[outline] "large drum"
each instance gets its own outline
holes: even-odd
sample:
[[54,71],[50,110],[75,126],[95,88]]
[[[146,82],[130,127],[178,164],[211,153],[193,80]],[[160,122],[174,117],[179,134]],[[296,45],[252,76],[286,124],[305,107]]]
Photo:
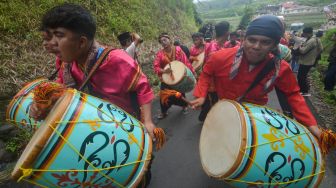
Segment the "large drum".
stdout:
[[29,115],[30,106],[31,106],[33,99],[34,94],[33,93],[34,88],[35,88],[39,85],[46,82],[50,82],[46,79],[38,79],[28,84],[24,87],[14,96],[12,100],[9,104],[7,108],[6,117],[7,121],[21,128],[23,128],[27,130],[32,131],[36,130],[40,125],[42,121],[36,121],[32,118]]
[[143,125],[136,119],[118,107],[104,100],[79,92],[75,90],[69,89],[65,93],[56,103],[44,121],[35,133],[17,163],[12,173],[13,178],[17,180],[24,180],[45,187],[135,187],[142,178],[151,158],[152,142]]
[[225,181],[234,187],[290,187],[294,188],[303,187],[318,187],[324,175],[324,161],[317,141],[313,135],[306,128],[295,121],[273,110],[263,106],[259,106],[247,103],[240,104],[234,101],[222,100],[213,106],[206,119],[201,133],[200,142],[200,156],[202,165],[204,170],[209,176],[220,179]]
[[196,72],[200,72],[202,68],[204,61],[205,56],[205,52],[204,51],[197,56],[197,60],[193,61],[192,64],[193,67]]
[[196,80],[191,70],[187,67],[182,62],[178,61],[173,61],[166,65],[164,69],[166,69],[171,68],[172,72],[171,74],[163,74],[162,77],[164,83],[168,85],[173,89],[182,93],[185,93],[191,91],[194,87]]

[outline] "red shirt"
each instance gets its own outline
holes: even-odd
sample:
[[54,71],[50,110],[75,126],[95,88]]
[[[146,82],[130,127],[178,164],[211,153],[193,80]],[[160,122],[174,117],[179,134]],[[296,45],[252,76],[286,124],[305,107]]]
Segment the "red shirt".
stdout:
[[[103,98],[120,107],[129,113],[133,113],[133,109],[131,103],[130,94],[133,90],[136,92],[139,105],[143,105],[151,102],[154,98],[154,94],[150,86],[149,82],[147,78],[142,72],[138,64],[123,50],[112,50],[102,64],[99,67],[92,76],[89,82],[91,83],[93,90],[97,97]],[[81,85],[85,78],[85,76],[83,72],[76,62],[71,63],[71,74],[75,81],[78,88]],[[58,74],[57,82],[64,83],[63,75],[64,67],[63,65]],[[63,63],[57,58],[56,63],[57,69]]]
[[[265,65],[272,57],[271,53],[265,61],[250,71],[249,70],[249,66],[244,56],[243,58],[237,74],[231,81],[230,76],[231,68],[238,48],[227,48],[214,53],[210,57],[208,61],[203,68],[203,71],[200,76],[194,91],[194,96],[199,97],[206,97],[211,79],[214,79],[216,91],[220,99],[228,99],[235,100],[243,94],[251,84],[257,75]],[[272,71],[256,86],[245,96],[244,101],[261,105],[266,105],[268,98],[267,93],[271,91],[275,86],[285,94],[293,112],[293,114],[297,121],[307,126],[317,125],[317,122],[309,109],[304,99],[300,94],[300,89],[288,63],[282,60],[278,76],[267,92],[264,92],[264,87],[266,83],[274,74],[274,70]]]

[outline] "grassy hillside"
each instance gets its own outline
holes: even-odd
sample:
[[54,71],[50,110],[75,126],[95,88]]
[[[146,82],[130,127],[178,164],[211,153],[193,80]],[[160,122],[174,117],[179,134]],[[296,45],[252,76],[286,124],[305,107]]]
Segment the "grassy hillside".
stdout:
[[[71,2],[80,4],[91,10],[97,21],[97,39],[102,43],[113,46],[120,47],[115,37],[120,33],[126,31],[134,31],[138,33],[143,37],[145,42],[142,47],[142,56],[139,58],[144,65],[151,64],[154,53],[159,47],[156,39],[159,33],[164,32],[168,32],[184,41],[189,38],[191,33],[197,30],[194,18],[194,5],[191,0],[112,0],[102,0],[98,1],[92,0],[78,0],[74,1],[52,0],[12,0],[10,1],[0,1],[0,88],[0,97],[13,95],[21,86],[21,84],[39,77],[50,75],[54,68],[53,57],[45,53],[41,46],[41,39],[38,31],[40,20],[45,11],[54,6],[66,2]],[[151,66],[144,66],[148,67],[149,75],[151,70]]]
[[[271,4],[275,5],[287,1],[285,0],[239,0],[235,1],[225,0],[211,0],[209,1],[202,1],[196,4],[197,9],[199,12],[202,19],[206,22],[217,22],[223,20],[233,20],[232,24],[233,26],[238,25],[235,20],[239,20],[245,12],[245,7],[248,6],[255,11],[264,6]],[[286,21],[289,25],[294,22],[301,20],[306,23],[310,26],[315,26],[320,25],[324,22],[325,16],[322,12],[314,15],[293,15],[288,17],[288,21]],[[302,5],[317,6],[323,6],[335,2],[332,0],[293,0]]]

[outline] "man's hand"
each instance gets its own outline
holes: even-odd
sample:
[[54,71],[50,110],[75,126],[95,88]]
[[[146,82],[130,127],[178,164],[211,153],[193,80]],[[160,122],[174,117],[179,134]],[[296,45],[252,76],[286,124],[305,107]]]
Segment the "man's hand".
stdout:
[[192,101],[190,101],[190,106],[191,104],[192,109],[198,109],[204,104],[205,100],[205,98],[203,97],[199,97],[201,98],[198,98]]
[[162,72],[164,74],[168,74],[172,73],[172,70],[169,68],[165,68],[167,69],[163,69]]
[[320,139],[320,137],[322,132],[319,128],[319,126],[309,126],[308,129],[319,141]]
[[156,127],[152,121],[148,121],[150,122],[144,122],[144,125],[146,129],[153,141],[155,141],[154,129],[156,128]]

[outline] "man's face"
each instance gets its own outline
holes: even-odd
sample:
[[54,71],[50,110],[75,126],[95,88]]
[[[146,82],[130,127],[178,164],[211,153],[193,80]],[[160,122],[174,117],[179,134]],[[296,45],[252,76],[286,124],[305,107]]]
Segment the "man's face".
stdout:
[[248,63],[254,65],[260,63],[265,60],[265,59],[270,52],[276,47],[275,41],[272,39],[268,37],[260,35],[250,35],[245,37],[243,44],[244,50],[244,54],[246,57],[248,61]]
[[161,37],[160,39],[160,43],[164,49],[165,48],[168,47],[170,45],[171,45],[170,39],[166,37]]
[[195,46],[199,47],[200,46],[204,43],[204,39],[201,37],[195,37],[194,39],[193,37],[193,42]]
[[81,37],[73,32],[67,29],[59,27],[54,29],[48,28],[46,32],[50,33],[50,37],[51,37],[48,43],[50,50],[47,50],[50,52],[54,54],[59,57],[62,61],[69,62],[71,62],[78,59],[80,54],[81,54],[81,45],[82,47]]

